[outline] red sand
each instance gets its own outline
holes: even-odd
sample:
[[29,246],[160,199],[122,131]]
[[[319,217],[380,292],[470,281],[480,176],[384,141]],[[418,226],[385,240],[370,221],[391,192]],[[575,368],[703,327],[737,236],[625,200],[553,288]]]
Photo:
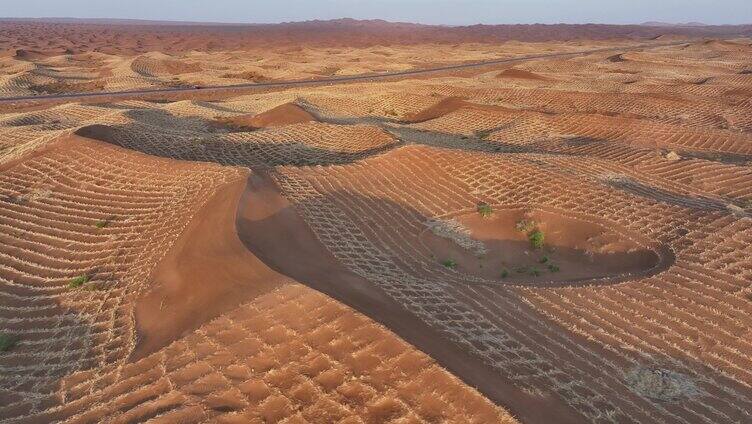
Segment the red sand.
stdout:
[[298,123],[311,122],[316,120],[312,115],[297,105],[292,103],[286,103],[259,114],[253,115],[244,115],[216,120],[216,124],[223,125],[236,129],[252,129],[266,128],[289,125]]
[[506,78],[519,79],[534,80],[545,81],[549,79],[539,75],[525,70],[515,69],[507,69],[498,74],[496,78]]

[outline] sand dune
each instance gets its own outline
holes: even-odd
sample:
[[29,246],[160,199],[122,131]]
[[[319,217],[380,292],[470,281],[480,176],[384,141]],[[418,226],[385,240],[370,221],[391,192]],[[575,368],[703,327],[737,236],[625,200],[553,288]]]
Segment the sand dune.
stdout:
[[223,124],[235,129],[243,129],[250,130],[262,128],[269,128],[307,122],[312,122],[316,120],[312,115],[297,105],[292,103],[286,103],[259,114],[235,116],[228,118],[219,119],[218,123]]

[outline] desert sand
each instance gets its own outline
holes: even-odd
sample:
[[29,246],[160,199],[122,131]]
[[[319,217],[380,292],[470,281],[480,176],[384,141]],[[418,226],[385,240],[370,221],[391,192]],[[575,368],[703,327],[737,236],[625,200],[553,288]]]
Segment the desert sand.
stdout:
[[752,47],[747,28],[717,27],[520,27],[456,28],[444,34],[429,26],[347,21],[248,27],[85,23],[0,22],[0,93],[4,97],[315,78],[423,68],[518,56],[678,41],[676,45],[540,59],[389,80],[269,89],[201,98],[36,103],[0,115],[0,423],[66,422],[493,423],[746,422],[752,409]]

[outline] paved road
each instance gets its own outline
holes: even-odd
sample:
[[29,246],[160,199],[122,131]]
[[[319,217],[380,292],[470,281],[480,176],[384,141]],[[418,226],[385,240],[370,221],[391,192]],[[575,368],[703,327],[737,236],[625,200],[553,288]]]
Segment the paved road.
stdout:
[[571,52],[560,52],[522,56],[469,63],[413,70],[315,79],[283,81],[263,83],[252,83],[217,86],[156,88],[122,91],[52,94],[0,98],[0,104],[4,104],[27,101],[60,100],[68,100],[72,101],[96,98],[136,98],[140,95],[170,94],[198,92],[205,93],[220,93],[224,91],[259,88],[264,89],[274,88],[281,89],[299,86],[335,84],[363,81],[372,81],[400,77],[469,69],[493,65],[522,62],[532,60],[554,58],[582,56],[596,53],[613,52],[623,52],[653,48],[675,46],[688,44],[687,40],[679,42],[643,44],[637,45],[605,48]]

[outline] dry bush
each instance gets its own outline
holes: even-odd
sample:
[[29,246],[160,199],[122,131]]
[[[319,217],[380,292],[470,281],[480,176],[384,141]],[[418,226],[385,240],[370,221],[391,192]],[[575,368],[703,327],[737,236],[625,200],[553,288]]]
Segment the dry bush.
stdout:
[[646,397],[662,401],[675,401],[696,395],[700,392],[694,383],[688,376],[665,369],[650,367],[637,367],[627,373],[626,380],[632,389],[638,393]]

